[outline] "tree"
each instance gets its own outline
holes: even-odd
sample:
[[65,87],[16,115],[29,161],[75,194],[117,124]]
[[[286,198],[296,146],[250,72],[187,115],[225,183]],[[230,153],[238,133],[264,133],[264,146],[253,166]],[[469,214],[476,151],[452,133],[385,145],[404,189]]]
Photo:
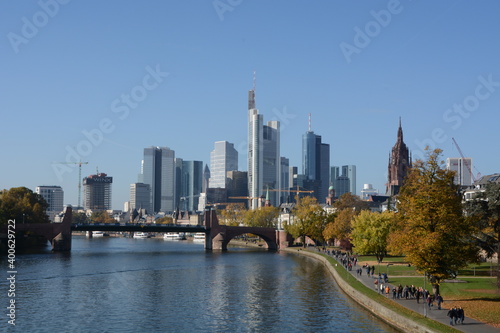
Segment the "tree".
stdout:
[[360,211],[369,209],[369,206],[367,202],[360,199],[359,196],[354,195],[349,192],[348,192],[340,196],[338,200],[334,202],[333,207],[338,211],[348,208],[355,211],[355,212],[359,213]]
[[369,209],[368,203],[362,200],[357,196],[347,192],[340,197],[333,205],[337,212],[334,216],[329,216],[327,225],[325,227],[323,233],[324,238],[328,240],[336,239],[340,242],[342,247],[350,249],[351,245],[350,240],[351,226],[351,222],[354,217],[362,211]]
[[87,215],[83,212],[75,212],[72,217],[72,223],[77,224],[84,224],[88,223],[89,220]]
[[94,223],[112,223],[116,222],[116,220],[110,216],[108,212],[104,210],[100,211],[95,211],[91,214],[90,219],[91,222]]
[[7,221],[11,219],[15,219],[17,223],[48,223],[50,222],[46,212],[48,205],[44,198],[40,195],[25,187],[18,187],[7,190],[0,191],[0,224],[7,224]]
[[492,183],[487,184],[484,192],[479,192],[474,200],[466,201],[464,204],[464,208],[467,216],[467,220],[474,224],[477,228],[478,232],[474,235],[476,239],[477,243],[490,259],[497,252],[497,266],[499,271],[497,273],[497,287],[500,288],[500,255],[498,255],[500,252],[500,184]]
[[163,216],[165,217],[158,218],[155,222],[155,224],[173,224],[173,217],[169,216]]
[[417,160],[411,168],[398,197],[395,230],[390,237],[389,246],[392,253],[406,255],[407,260],[428,277],[433,286],[434,294],[439,293],[439,282],[447,278],[454,277],[459,269],[465,267],[471,262],[478,262],[478,252],[470,237],[473,233],[473,227],[463,218],[461,199],[458,188],[453,182],[455,172],[441,168],[443,162],[438,160],[442,150],[438,149],[431,151],[427,150],[427,161]]
[[264,227],[275,228],[276,226],[277,218],[279,214],[279,208],[270,206],[268,207],[261,207],[255,210],[250,210],[246,211],[244,218],[244,225],[252,227]]
[[[308,236],[312,238],[318,237],[318,225],[322,225],[320,219],[323,219],[323,212],[315,197],[305,197],[298,200],[293,212],[295,217],[293,223],[285,224],[284,229],[295,238],[302,238],[303,245],[305,245],[305,237]],[[319,240],[323,239],[322,234],[321,235]]]
[[247,210],[245,208],[243,203],[232,203],[227,205],[225,209],[220,212],[220,223],[230,226],[236,226],[240,225],[243,221]]
[[383,261],[383,259],[387,254],[387,241],[389,234],[394,222],[394,213],[388,211],[381,213],[364,210],[358,215],[354,217],[352,223],[351,240],[355,248],[356,253],[363,255],[370,254],[375,254],[379,263]]

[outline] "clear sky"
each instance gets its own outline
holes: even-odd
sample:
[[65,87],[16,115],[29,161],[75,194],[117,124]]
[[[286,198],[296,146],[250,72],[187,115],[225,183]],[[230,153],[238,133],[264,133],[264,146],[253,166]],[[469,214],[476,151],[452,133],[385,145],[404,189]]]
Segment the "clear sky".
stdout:
[[65,204],[77,204],[78,167],[71,164],[53,164],[59,162],[89,161],[82,168],[82,177],[102,171],[113,177],[113,209],[122,209],[129,196],[129,185],[137,180],[144,147],[168,146],[183,160],[200,160],[207,164],[215,141],[224,140],[234,143],[239,152],[240,170],[246,171],[247,91],[253,87],[253,70],[257,72],[256,103],[265,120],[281,120],[281,153],[301,170],[301,138],[308,128],[308,114],[312,113],[312,128],[331,148],[331,165],[357,165],[358,194],[364,183],[370,183],[381,192],[385,191],[389,153],[396,140],[398,121],[401,116],[405,141],[416,158],[427,143],[443,149],[443,158],[460,156],[451,138],[455,138],[465,155],[472,158],[476,173],[488,174],[500,172],[499,131],[500,107],[500,2],[495,0],[475,1],[299,1],[295,0],[121,1],[60,0],[20,1],[0,1],[0,110],[2,127],[0,175],[0,188],[25,186],[34,190],[39,185],[61,185],[65,193]]

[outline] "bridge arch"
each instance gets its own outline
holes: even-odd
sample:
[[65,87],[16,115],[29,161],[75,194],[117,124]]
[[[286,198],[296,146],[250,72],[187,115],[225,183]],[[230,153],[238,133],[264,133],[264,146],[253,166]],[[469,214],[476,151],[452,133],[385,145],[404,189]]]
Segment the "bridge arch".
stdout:
[[280,247],[287,247],[291,240],[284,231],[279,231],[273,228],[249,227],[238,227],[222,225],[219,225],[217,216],[215,210],[205,210],[205,226],[208,231],[205,246],[207,250],[227,250],[227,246],[231,239],[237,236],[245,234],[254,234],[262,238],[266,243],[268,250],[276,250]]

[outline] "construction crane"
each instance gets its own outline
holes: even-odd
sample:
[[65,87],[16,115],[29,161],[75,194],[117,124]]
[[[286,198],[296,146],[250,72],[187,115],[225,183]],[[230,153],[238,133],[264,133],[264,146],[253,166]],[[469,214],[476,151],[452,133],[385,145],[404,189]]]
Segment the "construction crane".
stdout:
[[79,166],[78,185],[78,210],[81,206],[80,207],[81,200],[81,191],[82,181],[81,172],[82,164],[87,164],[90,162],[82,162],[80,159],[80,162],[57,162],[53,164],[75,164]]
[[[459,153],[464,161],[463,163],[466,165],[467,169],[471,176],[472,181],[475,182],[476,182],[477,178],[474,175],[471,168],[470,163],[468,163],[465,161],[465,157],[460,147],[454,138],[452,136],[452,140],[456,147],[459,152]],[[478,178],[480,175],[480,173],[478,173]]]

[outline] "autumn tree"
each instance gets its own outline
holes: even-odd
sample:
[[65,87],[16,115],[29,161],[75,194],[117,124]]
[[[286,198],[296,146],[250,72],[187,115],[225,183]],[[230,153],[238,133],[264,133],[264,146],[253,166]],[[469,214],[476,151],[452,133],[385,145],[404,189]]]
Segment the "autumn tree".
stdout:
[[382,213],[365,210],[358,215],[354,217],[352,222],[351,241],[355,248],[356,253],[363,255],[372,254],[376,256],[378,262],[380,263],[387,254],[387,242],[390,231],[394,222],[394,213],[387,211]]
[[227,209],[221,210],[220,214],[221,218],[220,219],[220,223],[230,226],[237,226],[244,222],[245,215],[247,211],[243,203],[231,203],[226,206]]
[[342,195],[333,205],[336,211],[336,215],[331,217],[324,229],[323,235],[326,240],[335,239],[342,243],[344,248],[350,248],[351,245],[350,240],[350,235],[352,228],[351,223],[354,217],[364,210],[368,210],[369,208],[367,201],[362,201],[359,197],[348,192]]
[[442,151],[438,148],[432,151],[426,150],[427,161],[418,160],[414,163],[397,198],[397,208],[395,230],[391,234],[389,242],[391,253],[406,255],[407,260],[428,277],[433,286],[434,294],[439,293],[439,282],[447,278],[454,277],[459,269],[466,267],[468,263],[477,261],[477,249],[471,241],[471,235],[474,231],[472,226],[463,218],[461,199],[458,188],[453,182],[454,172],[441,167],[444,163],[438,160]]
[[500,256],[498,255],[500,252],[500,184],[492,183],[488,183],[485,188],[485,192],[479,192],[473,200],[469,200],[464,203],[467,219],[477,227],[477,233],[473,234],[478,245],[486,254],[490,259],[496,252],[497,256],[497,266],[499,271],[497,273],[497,287],[500,288]]
[[112,217],[111,217],[107,211],[103,210],[99,211],[93,211],[90,217],[90,221],[93,223],[113,223],[117,221]]
[[367,202],[360,199],[359,196],[353,195],[352,193],[348,192],[340,196],[338,200],[337,200],[333,203],[333,207],[338,211],[348,208],[355,211],[357,213],[361,212],[362,210],[366,210],[370,208]]
[[[312,238],[318,235],[318,230],[316,229],[321,223],[320,219],[324,218],[322,208],[317,202],[316,198],[312,197],[305,197],[299,199],[293,211],[295,217],[294,217],[293,223],[285,224],[284,229],[295,238],[302,238],[303,245],[305,242],[305,237],[308,236]],[[323,239],[322,234],[320,239]]]
[[275,228],[277,224],[277,220],[279,213],[279,208],[270,206],[268,207],[261,207],[254,210],[250,210],[246,211],[244,219],[244,225],[252,227],[262,227]]
[[44,198],[40,195],[25,187],[18,187],[0,191],[0,224],[7,224],[8,219],[15,219],[17,223],[48,223],[50,222],[46,212],[48,205]]
[[169,216],[164,216],[155,220],[155,224],[173,224],[173,217]]

